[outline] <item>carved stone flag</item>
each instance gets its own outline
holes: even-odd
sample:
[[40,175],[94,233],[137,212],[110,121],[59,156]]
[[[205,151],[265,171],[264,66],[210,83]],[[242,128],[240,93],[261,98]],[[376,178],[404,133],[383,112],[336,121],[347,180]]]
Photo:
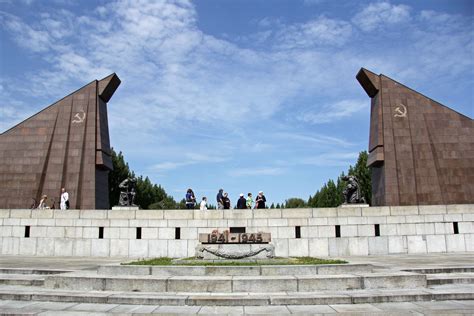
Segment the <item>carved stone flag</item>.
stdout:
[[383,75],[377,75],[365,69],[361,69],[356,77],[371,99],[371,116],[368,165],[372,168],[372,205],[400,205],[465,204],[474,203],[474,121],[468,117],[457,112]]
[[29,208],[34,198],[38,201],[43,194],[48,195],[48,206],[52,206],[53,199],[58,209],[61,188],[65,187],[69,194],[70,207],[78,209],[109,209],[108,184],[108,171],[112,169],[106,104],[120,84],[120,79],[114,73],[101,80],[95,80],[15,126],[0,135],[0,199],[3,208]]

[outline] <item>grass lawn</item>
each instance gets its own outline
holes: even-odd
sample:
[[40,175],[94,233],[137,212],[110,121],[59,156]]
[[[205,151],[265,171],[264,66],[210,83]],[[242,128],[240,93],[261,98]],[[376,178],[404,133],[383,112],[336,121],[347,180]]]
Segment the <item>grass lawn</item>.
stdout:
[[347,263],[346,261],[334,259],[323,259],[311,257],[301,257],[279,258],[262,260],[248,261],[230,260],[202,261],[193,257],[178,260],[166,257],[159,257],[161,258],[145,259],[121,264],[126,265],[176,265],[199,266],[249,266],[272,265],[310,265],[333,264],[342,264]]

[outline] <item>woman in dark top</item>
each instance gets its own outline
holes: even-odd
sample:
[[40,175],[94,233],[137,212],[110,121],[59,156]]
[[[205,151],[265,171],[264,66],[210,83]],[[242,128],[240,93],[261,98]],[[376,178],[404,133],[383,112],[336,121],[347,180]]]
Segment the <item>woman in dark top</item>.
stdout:
[[263,196],[263,191],[259,191],[258,195],[256,199],[256,208],[259,209],[265,209],[265,205],[266,199],[264,195]]

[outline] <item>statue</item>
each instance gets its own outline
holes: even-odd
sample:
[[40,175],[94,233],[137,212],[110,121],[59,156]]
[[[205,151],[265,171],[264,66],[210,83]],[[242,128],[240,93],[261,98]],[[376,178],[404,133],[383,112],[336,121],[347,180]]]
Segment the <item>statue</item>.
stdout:
[[136,178],[128,178],[124,180],[119,184],[119,188],[121,189],[120,193],[119,204],[121,206],[137,206],[134,204],[134,200],[136,193]]
[[360,186],[358,180],[355,176],[350,175],[340,178],[344,181],[348,181],[346,187],[343,191],[344,199],[344,204],[365,203],[366,203],[365,198],[361,196]]

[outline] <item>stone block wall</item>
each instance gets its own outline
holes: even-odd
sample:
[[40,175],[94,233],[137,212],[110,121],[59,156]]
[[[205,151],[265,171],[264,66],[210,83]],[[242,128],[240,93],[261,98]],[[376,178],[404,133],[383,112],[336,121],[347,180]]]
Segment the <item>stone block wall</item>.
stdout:
[[276,256],[312,256],[316,257],[407,253],[426,253],[474,251],[474,204],[464,205],[437,205],[353,208],[278,209],[264,210],[211,210],[207,211],[171,210],[143,210],[133,211],[111,210],[44,210],[8,209],[0,210],[0,253],[4,255],[71,256],[116,257],[142,258],[149,257],[194,257],[199,233],[210,233],[213,229],[225,230],[231,227],[245,227],[246,232],[271,232]]

